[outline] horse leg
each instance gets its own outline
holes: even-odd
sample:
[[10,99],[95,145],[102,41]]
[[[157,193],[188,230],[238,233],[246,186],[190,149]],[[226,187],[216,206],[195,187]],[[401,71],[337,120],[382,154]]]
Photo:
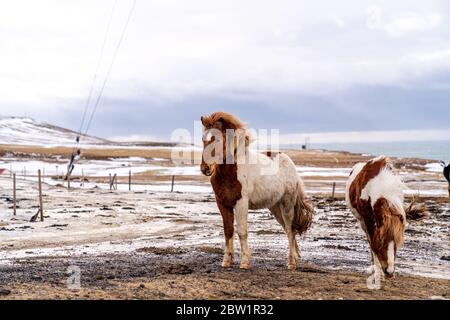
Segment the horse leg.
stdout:
[[281,209],[279,205],[276,205],[269,209],[277,221],[283,228],[285,231],[285,225]]
[[225,251],[223,260],[222,267],[227,268],[232,267],[234,256],[234,217],[233,208],[222,204],[218,201],[217,203],[222,216],[224,228],[225,240]]
[[241,248],[241,261],[240,268],[245,270],[249,269],[250,263],[250,251],[248,245],[248,199],[242,198],[236,203],[236,207],[237,231],[239,236]]
[[[279,205],[273,206],[275,207],[270,208],[270,210],[272,214],[276,219],[278,223],[282,226],[285,232],[287,233],[285,223],[283,217],[282,211]],[[294,241],[295,245],[295,250],[297,257],[299,257],[300,251],[297,241]]]
[[288,238],[289,247],[288,262],[288,270],[296,270],[299,257],[299,251],[298,244],[296,238],[296,232],[292,226],[294,218],[294,210],[293,208],[290,210],[283,210],[283,218],[285,226],[285,230]]

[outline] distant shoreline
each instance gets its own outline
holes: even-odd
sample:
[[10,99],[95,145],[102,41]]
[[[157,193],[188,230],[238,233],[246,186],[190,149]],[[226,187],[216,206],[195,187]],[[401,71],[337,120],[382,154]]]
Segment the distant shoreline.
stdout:
[[[322,144],[314,143],[307,144],[308,150],[325,150],[331,152],[346,152],[364,155],[374,156],[385,155],[391,157],[399,158],[418,159],[450,162],[450,140],[444,141],[433,141],[389,142],[376,142],[356,143],[352,142],[348,143],[326,143]],[[279,148],[291,150],[302,150],[302,145],[292,144],[294,145],[284,145]]]

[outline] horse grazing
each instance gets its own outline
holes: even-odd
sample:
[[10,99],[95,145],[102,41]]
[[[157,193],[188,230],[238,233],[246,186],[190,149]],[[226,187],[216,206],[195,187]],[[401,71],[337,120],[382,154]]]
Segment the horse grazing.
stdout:
[[211,176],[210,180],[223,221],[225,237],[225,252],[222,266],[229,269],[232,265],[234,256],[234,220],[236,214],[236,225],[241,247],[241,269],[248,269],[250,265],[250,251],[248,245],[248,209],[254,210],[268,208],[287,234],[289,245],[288,268],[292,270],[296,269],[299,256],[299,248],[296,238],[297,234],[302,235],[309,227],[312,221],[313,207],[307,202],[304,191],[303,183],[292,160],[286,155],[282,153],[269,152],[264,154],[249,150],[251,136],[245,124],[233,115],[223,112],[218,112],[200,118],[204,127],[203,142],[204,147],[201,166],[201,170],[204,175]]
[[359,221],[363,230],[366,234],[371,248],[373,267],[373,273],[381,275],[385,275],[389,278],[393,278],[395,271],[395,261],[397,252],[403,243],[404,232],[406,224],[406,213],[403,206],[405,186],[401,180],[393,171],[393,166],[389,158],[381,156],[366,163],[360,163],[354,166],[346,187],[346,201],[355,216]]

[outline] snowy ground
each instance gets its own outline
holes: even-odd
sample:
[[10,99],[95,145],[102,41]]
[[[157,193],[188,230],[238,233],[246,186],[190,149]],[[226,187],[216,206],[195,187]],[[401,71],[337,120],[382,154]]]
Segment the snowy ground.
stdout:
[[[77,163],[73,176],[92,178],[107,177],[111,174],[120,177],[128,177],[129,173],[133,175],[145,173],[150,175],[167,177],[166,182],[162,181],[157,183],[141,184],[132,187],[136,191],[171,191],[170,178],[174,176],[197,177],[201,176],[199,166],[174,166],[169,159],[130,157],[128,158],[111,158],[107,160],[83,160]],[[407,195],[413,196],[448,197],[447,183],[442,178],[442,167],[437,163],[431,163],[421,171],[401,170],[400,174],[408,186]],[[63,175],[66,171],[67,159],[28,160],[20,158],[9,157],[0,159],[0,168],[4,168],[16,173],[19,179],[37,180],[37,172],[40,168],[43,173],[48,184],[56,185],[63,183],[53,178],[58,175]],[[333,183],[336,183],[335,193],[342,196],[345,192],[345,183],[352,168],[334,168],[297,166],[297,171],[305,182],[308,194],[326,194],[331,193]],[[181,182],[176,182],[174,190],[184,192],[194,192],[211,193],[212,189],[207,181],[202,182],[186,179]],[[96,187],[109,190],[109,184],[97,182],[74,184],[75,187],[91,188]],[[118,190],[128,190],[128,184],[119,185]]]
[[[49,147],[55,145],[61,146],[64,145],[73,145],[76,139],[77,135],[75,132],[62,128],[43,123],[30,118],[12,117],[0,117],[0,138],[1,144],[28,145],[40,145]],[[91,144],[103,144],[107,141],[105,140],[93,137],[83,137],[84,143]]]

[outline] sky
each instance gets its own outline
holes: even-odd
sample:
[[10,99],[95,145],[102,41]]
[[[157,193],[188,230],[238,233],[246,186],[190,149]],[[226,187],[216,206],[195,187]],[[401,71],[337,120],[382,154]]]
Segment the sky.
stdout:
[[[450,131],[450,3],[446,1],[401,0],[393,1],[341,1],[197,0],[193,1],[157,0],[138,0],[89,133],[104,137],[143,137],[167,141],[174,129],[181,128],[192,130],[201,115],[220,110],[235,113],[255,129],[277,129],[287,137],[303,139],[303,135],[333,139],[338,136],[350,138],[363,131],[380,132],[379,139],[395,139],[396,133],[413,138],[424,135],[435,141]],[[0,116],[26,116],[76,130],[78,130],[114,1],[110,0],[20,0],[10,1],[2,0],[0,14]],[[112,22],[94,93],[95,98],[105,76],[133,0],[118,0]]]

